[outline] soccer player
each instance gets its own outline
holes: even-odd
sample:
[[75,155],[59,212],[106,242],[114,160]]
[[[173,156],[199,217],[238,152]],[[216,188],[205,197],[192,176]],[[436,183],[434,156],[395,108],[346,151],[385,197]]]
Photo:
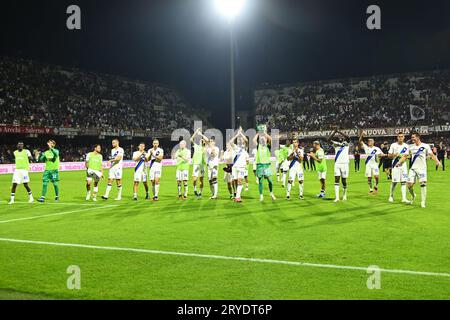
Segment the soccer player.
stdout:
[[318,173],[318,178],[320,182],[321,190],[319,194],[316,196],[319,198],[325,198],[326,194],[326,184],[327,164],[325,155],[324,150],[323,150],[319,141],[314,141],[313,144],[313,151],[309,153],[309,158],[319,163],[316,167],[314,163],[314,166]]
[[[409,172],[407,186],[412,197],[411,204],[413,203],[416,197],[414,190],[414,186],[418,179],[421,187],[421,207],[426,208],[427,185],[427,157],[431,157],[437,166],[441,166],[441,163],[433,153],[429,145],[421,142],[421,137],[419,133],[413,133],[411,139],[412,145],[409,146],[409,155],[411,158],[411,163]],[[405,161],[406,161],[407,157],[405,156],[398,162],[397,166],[402,166]]]
[[[342,179],[343,191],[343,196],[342,200],[345,201],[347,200],[347,189],[348,191],[347,179],[349,175],[349,161],[350,163],[349,154],[349,145],[350,139],[347,135],[342,132],[338,130],[334,130],[329,139],[332,143],[334,147],[335,151],[335,164],[334,168],[335,184],[335,198],[334,202],[340,202],[340,182]],[[342,137],[339,141],[333,140],[337,133]]]
[[37,201],[42,203],[45,202],[48,184],[49,182],[53,183],[55,194],[55,201],[59,201],[59,169],[60,155],[59,150],[55,148],[57,143],[53,140],[49,140],[47,143],[49,149],[42,154],[39,155],[38,162],[45,162],[45,170],[43,174],[43,182],[42,195]]
[[253,139],[253,144],[257,145],[255,163],[256,161],[256,173],[259,183],[259,187],[260,201],[264,201],[263,190],[263,183],[265,178],[268,182],[269,189],[272,200],[277,200],[273,192],[273,183],[271,178],[272,174],[271,169],[271,156],[270,147],[272,140],[271,136],[264,132],[258,132]]
[[13,204],[14,202],[17,185],[23,184],[28,193],[29,197],[29,203],[32,203],[34,201],[31,189],[29,186],[30,179],[29,174],[29,164],[33,159],[30,151],[24,148],[24,143],[20,141],[17,145],[17,149],[14,153],[15,163],[15,168],[12,180],[11,198],[10,199],[9,204]]
[[160,181],[162,173],[162,164],[161,162],[164,156],[164,152],[162,148],[159,147],[159,140],[154,138],[153,143],[153,147],[148,152],[146,157],[150,162],[149,178],[152,184],[153,197],[153,201],[158,201],[158,197],[160,185]]
[[[378,193],[379,176],[379,172],[378,159],[385,156],[382,151],[379,147],[375,146],[375,139],[368,139],[367,146],[363,140],[363,132],[361,131],[359,142],[360,145],[363,149],[367,157],[365,161],[366,170],[365,171],[365,175],[368,180],[369,190],[369,194],[374,194]],[[373,187],[373,179],[375,179],[375,184]]]
[[[188,195],[188,188],[189,168],[191,156],[191,151],[186,148],[186,141],[182,140],[179,145],[179,149],[176,151],[175,156],[177,168],[176,172],[176,176],[178,189],[178,195],[179,199],[186,200]],[[182,183],[184,187],[184,194],[182,194]]]
[[145,143],[141,142],[138,147],[137,151],[133,152],[132,158],[135,162],[134,175],[133,196],[133,200],[136,201],[138,200],[138,191],[139,183],[142,182],[144,186],[146,193],[146,199],[149,199],[149,191],[148,184],[147,180],[148,180],[146,169],[146,163],[148,159],[145,149],[146,146]]
[[116,181],[118,193],[115,199],[117,201],[121,201],[122,191],[122,172],[124,152],[123,148],[121,148],[119,144],[119,140],[116,138],[112,140],[112,146],[110,160],[107,161],[110,165],[108,180],[108,184],[105,193],[102,197],[102,199],[107,200],[109,197],[110,192],[112,188],[112,184],[115,179]]
[[397,185],[399,182],[401,185],[402,203],[408,203],[406,195],[406,184],[408,180],[408,170],[406,161],[400,164],[400,160],[404,157],[409,155],[409,147],[405,141],[405,135],[402,133],[398,133],[397,138],[397,142],[393,143],[390,147],[388,153],[388,157],[392,162],[392,179],[390,191],[389,202],[394,202],[394,192]]
[[212,200],[217,199],[218,191],[218,180],[217,182],[218,175],[218,171],[220,151],[218,147],[215,144],[215,139],[209,139],[202,134],[202,137],[206,143],[207,147],[206,150],[208,177],[212,196],[209,198]]
[[236,190],[235,190],[233,182],[232,173],[234,154],[233,148],[230,142],[227,145],[227,149],[223,152],[222,156],[222,160],[225,164],[225,168],[223,168],[224,172],[224,180],[227,184],[228,190],[230,195],[230,199],[233,200],[235,197]]
[[94,147],[93,151],[87,154],[85,163],[87,176],[86,181],[86,188],[87,190],[86,201],[89,201],[91,197],[92,181],[94,181],[94,186],[92,194],[92,200],[97,201],[96,197],[98,192],[98,184],[101,178],[103,180],[103,168],[102,164],[103,160],[103,157],[101,153],[101,147],[98,143]]
[[299,146],[299,140],[294,138],[293,143],[293,148],[291,152],[286,159],[289,161],[289,175],[286,194],[286,199],[290,201],[290,195],[293,183],[296,178],[299,183],[299,198],[303,200],[303,189],[304,175],[302,163],[304,158],[304,154],[303,150]]
[[[198,128],[194,133],[190,139],[193,144],[194,152],[192,159],[193,167],[192,178],[193,182],[194,194],[197,198],[201,198],[203,192],[204,182],[204,178],[206,166],[206,144],[205,140],[201,138],[199,144],[195,143],[195,138],[200,132],[202,128]],[[197,181],[199,181],[199,191],[197,188]]]
[[[235,155],[233,161],[232,172],[233,182],[236,187],[236,191],[235,202],[242,202],[241,198],[241,194],[243,187],[243,182],[245,175],[245,170],[247,163],[248,154],[246,150],[246,145],[248,141],[247,137],[243,133],[242,127],[240,128],[235,136],[231,138],[230,143],[234,150]],[[237,142],[235,145],[235,141]]]

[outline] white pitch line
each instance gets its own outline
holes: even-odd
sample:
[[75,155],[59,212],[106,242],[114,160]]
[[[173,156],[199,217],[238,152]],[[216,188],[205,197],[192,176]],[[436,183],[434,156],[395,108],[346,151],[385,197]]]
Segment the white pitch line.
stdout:
[[[27,240],[4,238],[0,238],[0,241],[7,242],[54,246],[80,248],[103,250],[132,252],[141,253],[161,255],[167,255],[192,257],[208,259],[229,260],[261,263],[287,265],[308,267],[336,269],[355,270],[368,272],[369,267],[345,266],[341,265],[325,264],[290,261],[268,259],[254,258],[238,257],[215,255],[192,253],[144,249],[134,248],[120,247],[102,246],[66,243],[39,241]],[[405,274],[419,276],[429,276],[450,278],[450,273],[445,273],[427,272],[406,270],[394,269],[384,269],[380,268],[379,271],[381,272],[399,274]]]
[[[63,215],[92,210],[92,208],[83,208],[85,209],[81,209],[63,212],[48,214],[35,216],[29,217],[19,218],[7,220],[0,220],[0,224],[13,222],[20,221],[36,219],[53,216]],[[110,205],[106,206],[100,206],[95,209],[102,209],[114,207],[117,207],[117,205]]]
[[39,205],[58,205],[77,206],[100,206],[100,205],[92,203],[93,204],[79,203],[59,202],[51,202],[45,201],[47,202],[40,204],[42,203],[36,202],[30,203],[26,201],[15,201],[14,203],[20,204]]

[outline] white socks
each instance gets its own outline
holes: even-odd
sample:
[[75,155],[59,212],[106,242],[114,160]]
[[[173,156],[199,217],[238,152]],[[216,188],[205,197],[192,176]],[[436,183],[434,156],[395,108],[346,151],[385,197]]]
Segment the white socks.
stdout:
[[239,183],[237,187],[236,198],[240,199],[239,198],[241,197],[241,193],[242,191],[243,185],[239,185]]
[[104,197],[108,198],[109,196],[109,194],[112,188],[112,185],[110,184],[108,184],[105,192]]
[[218,191],[218,184],[216,180],[213,184],[213,192],[214,190],[213,196],[216,197],[217,197]]
[[335,199],[339,199],[340,187],[340,185],[339,184],[335,184],[334,189],[335,187]]
[[426,201],[427,193],[427,189],[426,185],[422,185],[421,188],[421,201],[422,205],[425,205]]
[[291,190],[292,186],[292,182],[289,182],[288,180],[287,189],[287,190],[286,194],[289,198]]

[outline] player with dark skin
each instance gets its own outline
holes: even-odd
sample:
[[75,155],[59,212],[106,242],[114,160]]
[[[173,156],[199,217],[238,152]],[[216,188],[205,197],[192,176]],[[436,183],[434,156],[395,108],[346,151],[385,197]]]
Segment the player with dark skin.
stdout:
[[[23,142],[19,142],[17,145],[17,148],[19,152],[23,151],[24,147],[24,143]],[[12,186],[11,193],[15,193],[17,188],[17,183],[13,183]],[[32,192],[31,191],[31,188],[30,188],[28,183],[23,183],[24,186],[28,193]],[[33,159],[30,155],[29,160],[31,163],[33,160]]]

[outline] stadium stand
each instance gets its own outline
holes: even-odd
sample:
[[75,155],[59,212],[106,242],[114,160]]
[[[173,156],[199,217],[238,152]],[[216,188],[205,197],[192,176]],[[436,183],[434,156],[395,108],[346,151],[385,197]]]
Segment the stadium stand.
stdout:
[[69,128],[89,128],[107,130],[134,130],[163,131],[169,134],[173,129],[185,127],[192,127],[193,120],[200,119],[206,123],[208,119],[203,119],[201,110],[193,110],[176,90],[161,85],[147,83],[131,80],[116,76],[95,73],[49,65],[23,59],[0,57],[0,124],[41,126]]
[[438,125],[450,122],[450,70],[428,72],[377,76],[366,78],[323,81],[262,88],[256,90],[254,96],[256,123],[267,123],[268,127],[278,128],[281,132],[298,131],[327,130],[334,126],[342,128],[367,128],[428,125]]

